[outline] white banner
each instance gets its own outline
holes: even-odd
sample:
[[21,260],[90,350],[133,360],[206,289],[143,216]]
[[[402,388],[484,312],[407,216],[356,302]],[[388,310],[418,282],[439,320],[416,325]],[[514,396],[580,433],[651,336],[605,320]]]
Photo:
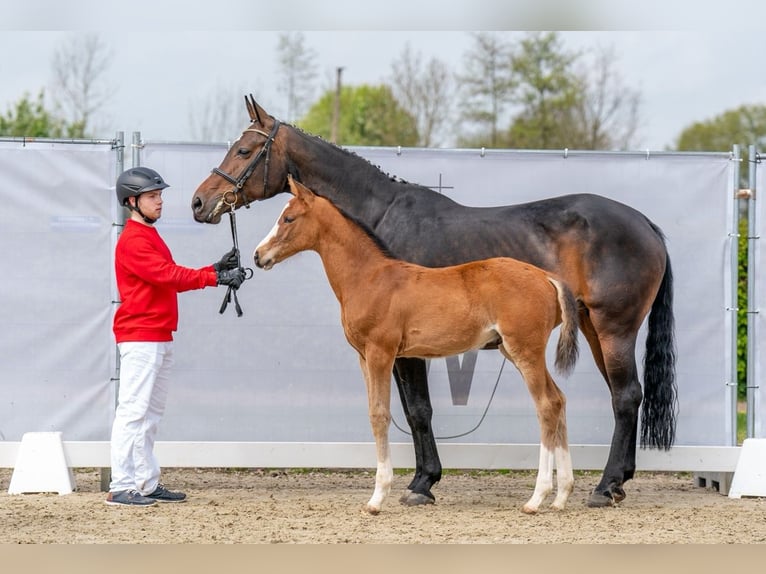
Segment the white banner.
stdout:
[[112,303],[112,200],[115,176],[115,154],[107,144],[65,144],[30,142],[0,142],[0,290],[1,296],[0,315],[0,440],[19,440],[23,432],[64,431],[67,440],[107,440],[114,406],[114,344],[111,329]]
[[[114,195],[116,153],[107,145],[0,142],[0,253],[2,301],[0,308],[0,440],[18,441],[24,432],[58,430],[69,440],[108,440],[114,403],[113,254],[119,212]],[[354,150],[387,172],[437,189],[462,203],[477,206],[517,203],[569,193],[590,192],[617,199],[642,211],[665,231],[674,271],[680,414],[677,445],[729,445],[732,424],[728,382],[731,370],[731,279],[732,163],[726,154],[575,154],[497,151],[407,150],[358,148]],[[260,271],[238,291],[245,316],[237,317],[232,304],[223,316],[218,311],[226,289],[218,288],[179,294],[180,324],[176,339],[176,364],[160,441],[370,442],[365,390],[356,356],[342,335],[338,306],[315,253],[302,253],[268,272]],[[537,443],[539,433],[532,402],[513,365],[503,363],[498,351],[485,351],[429,362],[435,433],[443,443]],[[225,154],[223,145],[146,144],[141,163],[159,171],[171,186],[164,194],[163,218],[156,224],[179,264],[196,268],[216,260],[233,245],[227,216],[218,227],[194,223],[190,206],[193,191]],[[555,377],[567,396],[571,444],[609,444],[613,426],[609,392],[582,339],[580,360],[571,378]],[[244,264],[252,266],[252,250],[273,223],[288,197],[279,196],[236,212]],[[395,425],[407,429],[395,390],[392,399]],[[409,442],[409,436],[392,427],[392,442]],[[644,344],[641,335],[636,357],[641,364]]]
[[[677,445],[729,445],[732,424],[728,382],[731,370],[730,256],[733,164],[727,154],[576,154],[496,151],[482,155],[477,151],[356,148],[356,152],[393,175],[436,188],[461,203],[477,206],[517,203],[569,193],[591,192],[619,200],[643,212],[665,231],[675,276],[675,303],[680,414]],[[365,390],[356,356],[342,335],[337,304],[315,253],[303,253],[268,272],[258,270],[239,292],[245,316],[237,318],[231,305],[223,317],[217,313],[225,291],[216,289],[181,294],[176,372],[162,433],[163,440],[319,441],[371,441]],[[512,364],[503,365],[498,351],[481,351],[476,354],[429,362],[435,433],[443,441],[484,443],[537,443],[539,433],[531,398]],[[224,146],[195,146],[148,143],[141,163],[158,170],[170,184],[159,228],[180,264],[199,267],[215,260],[232,245],[228,216],[217,227],[193,222],[190,205],[193,191],[225,154]],[[609,444],[614,423],[608,390],[582,338],[580,361],[569,379],[554,376],[566,395],[571,444]],[[243,260],[252,267],[252,250],[273,223],[288,197],[281,195],[236,212]],[[391,407],[395,424],[408,431],[395,390]],[[391,441],[408,442],[409,437],[392,427]],[[637,347],[637,361],[643,362],[643,333]]]

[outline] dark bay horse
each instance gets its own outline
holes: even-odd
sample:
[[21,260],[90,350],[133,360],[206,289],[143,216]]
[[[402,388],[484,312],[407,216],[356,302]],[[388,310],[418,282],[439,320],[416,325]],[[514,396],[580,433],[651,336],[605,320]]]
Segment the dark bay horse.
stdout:
[[539,468],[534,492],[521,511],[534,515],[553,488],[553,464],[557,473],[557,494],[551,506],[555,510],[563,509],[573,489],[574,479],[567,437],[564,396],[546,368],[546,349],[552,330],[561,323],[555,363],[558,370],[567,374],[575,364],[578,352],[578,312],[574,296],[564,284],[545,271],[512,258],[500,257],[432,269],[393,258],[379,239],[365,225],[344,214],[327,199],[313,194],[309,189],[288,176],[292,199],[287,203],[269,234],[257,246],[253,255],[256,266],[267,270],[300,251],[313,250],[319,254],[328,279],[341,307],[341,324],[348,342],[357,352],[367,389],[369,417],[376,445],[377,463],[375,489],[365,508],[370,514],[378,514],[393,482],[393,470],[389,446],[391,372],[396,358],[430,358],[452,356],[492,344],[518,368],[535,403],[540,430]]
[[[190,204],[197,222],[218,223],[232,203],[235,208],[288,191],[288,174],[371,228],[396,257],[429,267],[441,267],[503,255],[525,261],[562,277],[578,300],[581,330],[611,393],[615,426],[603,475],[588,500],[589,506],[607,506],[625,499],[624,483],[634,476],[638,430],[638,412],[641,405],[641,447],[671,448],[675,437],[676,409],[673,278],[663,234],[645,215],[626,205],[594,194],[566,195],[523,204],[486,208],[465,207],[427,187],[394,179],[363,158],[269,116],[251,97],[245,99],[251,123],[227,152],[219,167],[199,185]],[[398,358],[393,371],[406,419],[412,431],[416,462],[415,474],[401,502],[412,505],[433,502],[432,486],[440,480],[442,470],[431,425],[432,413],[424,359]],[[648,314],[642,393],[635,356],[638,331]]]

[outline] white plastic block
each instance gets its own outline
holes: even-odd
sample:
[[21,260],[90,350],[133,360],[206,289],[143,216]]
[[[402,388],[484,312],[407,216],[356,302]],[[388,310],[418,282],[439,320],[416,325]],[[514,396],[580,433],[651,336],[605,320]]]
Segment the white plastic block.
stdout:
[[766,439],[756,439],[750,438],[744,440],[729,492],[729,498],[754,497],[766,497]]
[[16,462],[8,490],[8,494],[41,493],[55,492],[61,495],[72,493],[75,488],[75,479],[72,471],[68,466],[63,446],[62,432],[30,432],[23,435],[19,448]]

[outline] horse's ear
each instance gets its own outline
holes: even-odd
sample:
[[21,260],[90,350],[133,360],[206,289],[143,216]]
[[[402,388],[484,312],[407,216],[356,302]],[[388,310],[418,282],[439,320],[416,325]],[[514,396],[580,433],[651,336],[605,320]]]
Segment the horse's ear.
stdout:
[[251,122],[254,122],[260,119],[254,105],[255,103],[251,93],[248,100],[247,94],[245,97],[246,108],[248,112]]
[[294,196],[304,201],[310,202],[314,196],[310,189],[289,175],[288,180],[290,191]]
[[268,117],[268,114],[257,103],[254,99],[253,95],[249,93],[249,96],[245,96],[246,107],[250,118],[251,122],[256,122],[263,125],[263,117]]

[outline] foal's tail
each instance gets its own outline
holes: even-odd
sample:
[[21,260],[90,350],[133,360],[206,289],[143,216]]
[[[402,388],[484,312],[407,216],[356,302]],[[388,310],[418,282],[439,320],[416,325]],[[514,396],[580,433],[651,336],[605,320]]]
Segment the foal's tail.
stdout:
[[[675,377],[675,354],[673,296],[673,275],[669,257],[667,257],[664,276],[648,317],[648,329],[644,362],[644,393],[641,416],[641,448],[652,447],[667,450],[674,444],[677,409],[677,389]],[[656,232],[662,237],[660,230],[653,225]]]
[[556,352],[555,364],[557,371],[565,375],[570,373],[576,362],[579,354],[578,341],[578,330],[579,322],[576,301],[571,291],[564,283],[549,276],[549,280],[557,290],[558,300],[561,311],[562,321]]

